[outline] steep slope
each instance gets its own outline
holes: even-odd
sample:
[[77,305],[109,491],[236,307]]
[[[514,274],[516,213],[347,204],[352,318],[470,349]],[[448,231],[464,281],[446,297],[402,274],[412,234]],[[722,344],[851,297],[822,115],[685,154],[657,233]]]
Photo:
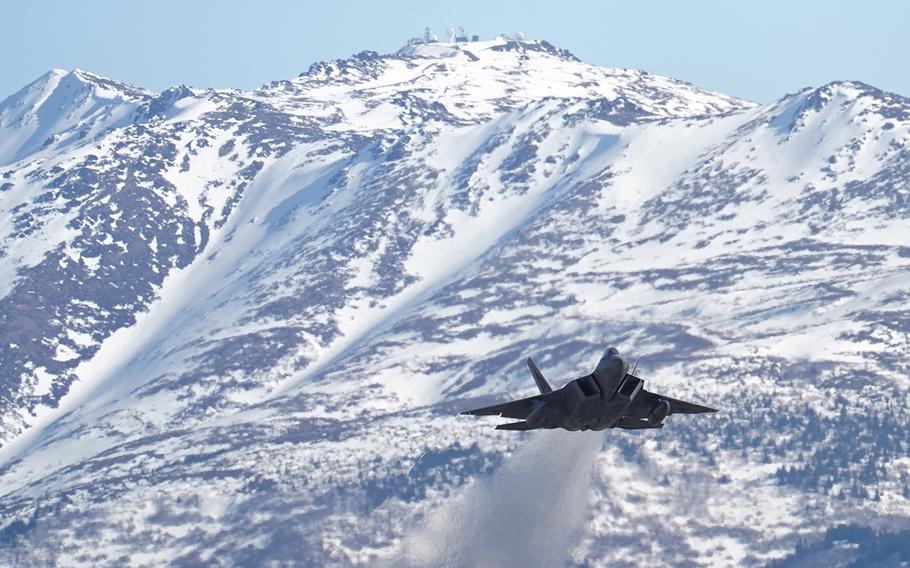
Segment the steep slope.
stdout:
[[[591,456],[593,488],[581,487],[588,517],[571,550],[571,562],[597,565],[640,563],[755,565],[786,557],[799,541],[836,520],[910,519],[906,455],[907,355],[910,250],[901,231],[907,224],[910,102],[859,83],[835,83],[759,107],[646,73],[592,68],[544,42],[499,41],[415,46],[389,57],[369,53],[312,67],[304,76],[250,93],[178,90],[151,98],[144,117],[89,144],[51,150],[6,167],[5,212],[55,204],[34,222],[49,237],[3,241],[40,243],[32,260],[0,258],[17,279],[2,301],[4,317],[38,318],[0,328],[22,334],[0,344],[34,345],[25,357],[2,352],[8,436],[0,471],[1,551],[22,564],[143,564],[370,563],[384,558],[426,564],[434,552],[485,543],[457,542],[422,548],[421,518],[452,523],[433,538],[463,538],[465,503],[482,502],[486,485],[465,482],[493,471],[492,491],[528,489],[496,485],[503,460],[531,438],[531,460],[557,484],[567,464],[552,458],[574,438],[552,433],[504,437],[487,424],[451,419],[458,409],[531,387],[520,360],[531,352],[555,382],[587,370],[608,342],[642,359],[640,375],[670,394],[716,403],[725,412],[712,417],[678,418],[658,433],[607,432],[601,452]],[[61,359],[62,336],[80,328],[54,310],[87,303],[90,339]],[[39,400],[61,408],[43,411],[32,429],[17,438]],[[76,264],[69,288],[58,286],[63,255]],[[129,302],[100,303],[130,282]],[[89,231],[62,238],[55,222]],[[78,203],[52,189],[80,187]],[[518,501],[507,501],[513,519],[528,513]],[[32,309],[21,298],[45,298],[45,309]],[[104,270],[101,287],[89,286],[91,271]],[[135,250],[157,253],[121,264]]]
[[135,121],[142,108],[151,98],[153,94],[141,89],[79,70],[70,72],[54,69],[0,103],[0,128],[3,134],[0,138],[0,166],[17,161],[41,149],[66,147],[76,141],[101,135],[108,131]]
[[[703,92],[680,82],[636,72],[602,70],[585,64],[543,42],[498,41],[470,43],[471,49],[428,44],[391,57],[365,53],[348,60],[319,64],[294,81],[280,82],[250,94],[230,91],[199,92],[179,86],[157,96],[83,72],[51,72],[2,104],[12,115],[0,124],[8,155],[22,158],[2,171],[0,242],[0,319],[0,358],[6,362],[0,373],[0,440],[11,440],[45,408],[53,408],[78,377],[77,366],[92,359],[101,343],[115,331],[129,326],[148,307],[168,274],[202,257],[213,232],[230,239],[224,226],[252,180],[260,174],[260,185],[286,181],[319,186],[293,195],[252,196],[246,202],[282,200],[281,208],[291,211],[345,183],[332,177],[369,155],[388,160],[432,139],[443,129],[490,123],[498,114],[549,97],[594,99],[582,112],[624,123],[663,116],[729,112],[749,105],[726,96]],[[414,180],[406,166],[395,171],[394,183],[411,185],[415,196],[434,183],[433,179]],[[339,334],[326,330],[315,332],[317,346],[325,347]],[[52,135],[59,142],[35,148],[34,139]],[[270,225],[282,223],[273,217],[283,214],[280,209],[270,212]],[[528,79],[521,88],[514,85],[516,76]],[[297,162],[316,164],[304,172]],[[353,233],[339,238],[353,240],[364,237]],[[427,140],[412,143],[409,136],[423,136]],[[268,168],[291,151],[293,156]],[[375,192],[366,191],[374,199],[386,199]],[[328,306],[330,314],[344,303]]]
[[[5,278],[0,301],[3,372],[0,393],[4,439],[12,439],[42,406],[53,407],[76,378],[72,370],[95,354],[99,344],[115,330],[132,324],[154,298],[167,273],[187,265],[203,250],[211,232],[224,223],[241,190],[261,168],[270,150],[256,147],[258,117],[247,112],[259,103],[238,100],[214,91],[198,97],[190,94],[168,105],[175,91],[153,98],[138,115],[150,120],[112,129],[100,138],[79,140],[61,152],[48,147],[3,170],[0,272]],[[212,124],[230,124],[226,131],[184,118],[202,111]],[[166,120],[153,115],[153,111],[172,113]],[[306,129],[291,123],[284,128],[298,132]],[[239,141],[237,151],[222,151],[229,140],[228,149]],[[248,142],[259,154],[247,153]]]

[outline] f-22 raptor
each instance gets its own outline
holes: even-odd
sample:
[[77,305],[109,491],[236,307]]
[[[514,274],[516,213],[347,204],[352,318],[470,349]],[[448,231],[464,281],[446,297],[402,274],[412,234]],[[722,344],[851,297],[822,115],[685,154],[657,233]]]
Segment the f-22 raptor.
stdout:
[[531,358],[526,361],[541,394],[505,403],[461,412],[468,415],[496,415],[521,421],[497,425],[496,430],[524,430],[561,428],[572,431],[583,430],[603,430],[608,428],[637,429],[662,428],[666,417],[673,414],[692,414],[718,412],[716,409],[649,392],[643,388],[644,380],[629,373],[629,365],[615,347],[609,347],[591,374],[571,381],[554,392]]

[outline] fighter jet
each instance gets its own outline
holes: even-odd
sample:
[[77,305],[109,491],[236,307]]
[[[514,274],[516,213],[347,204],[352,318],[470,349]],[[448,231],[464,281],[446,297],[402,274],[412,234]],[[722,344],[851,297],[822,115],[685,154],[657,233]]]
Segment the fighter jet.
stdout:
[[662,428],[666,417],[673,414],[693,414],[717,412],[717,409],[679,400],[647,391],[643,388],[644,380],[629,373],[629,363],[622,358],[615,347],[609,347],[591,374],[571,381],[554,391],[530,357],[526,361],[541,394],[501,404],[466,411],[461,414],[480,416],[494,415],[521,420],[496,426],[497,430],[524,430],[561,428],[572,431],[583,430],[603,430],[608,428],[639,429]]

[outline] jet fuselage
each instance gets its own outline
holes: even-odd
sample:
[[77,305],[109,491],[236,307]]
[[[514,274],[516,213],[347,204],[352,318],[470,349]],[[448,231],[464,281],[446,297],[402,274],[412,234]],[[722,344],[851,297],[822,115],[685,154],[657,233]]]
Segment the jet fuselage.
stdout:
[[636,429],[661,428],[665,418],[671,414],[692,414],[716,412],[713,408],[664,396],[645,390],[643,380],[629,373],[629,365],[612,346],[601,358],[591,374],[573,380],[554,391],[530,357],[527,362],[540,394],[525,398],[463,412],[474,416],[497,415],[522,421],[497,425],[500,430],[523,430],[563,428],[569,430],[603,430],[609,428]]
[[541,428],[564,428],[570,430],[603,430],[611,427],[623,417],[641,387],[642,381],[634,377],[628,376],[629,365],[614,349],[609,349],[600,360],[592,374],[571,381],[551,394],[547,400],[535,405],[527,419],[528,425]]

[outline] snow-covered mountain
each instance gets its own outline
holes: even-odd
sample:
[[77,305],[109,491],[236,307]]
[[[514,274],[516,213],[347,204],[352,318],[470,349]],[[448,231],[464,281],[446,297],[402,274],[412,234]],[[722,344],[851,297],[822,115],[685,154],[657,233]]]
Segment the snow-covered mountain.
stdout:
[[[544,41],[492,41],[411,45],[390,56],[369,52],[313,66],[299,77],[247,92],[176,87],[157,94],[81,71],[52,71],[0,104],[0,523],[0,559],[24,565],[134,565],[408,564],[500,565],[520,559],[597,566],[631,564],[759,565],[783,560],[840,523],[896,530],[910,525],[908,374],[910,351],[910,100],[856,82],[831,83],[760,106],[645,72],[593,67]],[[661,391],[722,407],[720,415],[671,418],[665,430],[584,435],[555,432],[504,435],[479,421],[452,418],[459,409],[532,391],[522,359],[531,353],[554,383],[586,373],[608,343],[641,360],[639,374]],[[503,546],[528,556],[503,558]]]

